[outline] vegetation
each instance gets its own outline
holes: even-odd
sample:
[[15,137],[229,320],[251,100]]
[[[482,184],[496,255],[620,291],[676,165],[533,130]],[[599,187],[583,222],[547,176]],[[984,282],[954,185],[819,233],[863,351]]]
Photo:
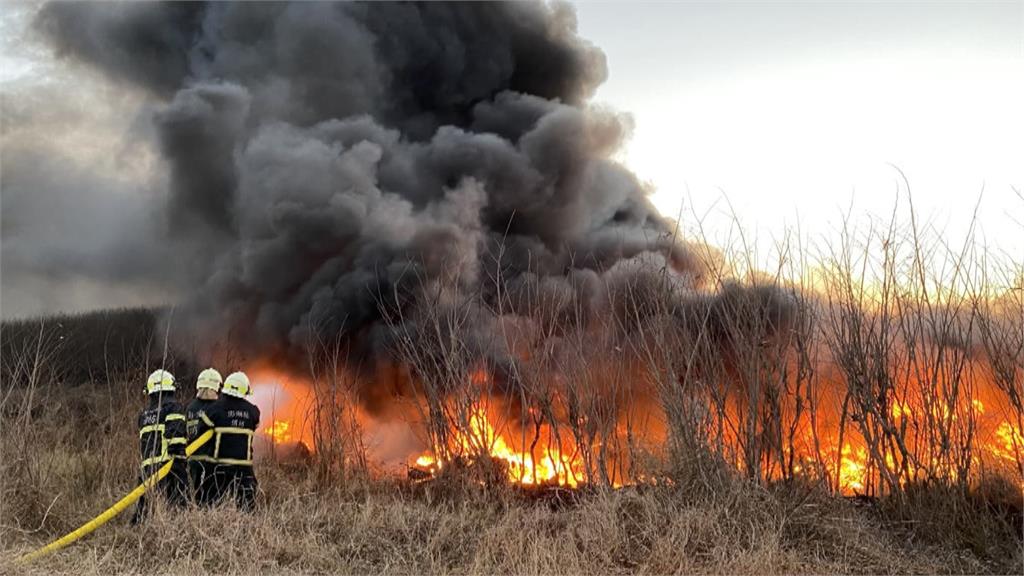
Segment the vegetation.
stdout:
[[344,482],[320,483],[310,469],[266,461],[260,469],[261,507],[252,517],[230,507],[182,512],[159,509],[152,521],[138,530],[119,517],[83,542],[25,567],[12,564],[13,557],[79,526],[130,489],[135,479],[135,432],[133,424],[139,396],[125,387],[117,392],[94,388],[66,397],[40,392],[31,411],[20,394],[8,395],[4,421],[0,524],[4,572],[31,574],[192,573],[603,573],[1012,573],[1021,565],[1020,542],[1011,520],[986,502],[931,491],[912,501],[867,502],[836,498],[814,488],[791,483],[758,486],[723,469],[706,468],[699,474],[679,474],[675,485],[535,493],[506,486],[484,486],[450,477],[414,485],[401,479],[352,476]]
[[[346,369],[339,342],[311,341],[302,387],[312,399],[311,458],[288,461],[268,451],[259,467],[262,506],[251,517],[227,506],[211,511],[161,511],[141,530],[119,518],[86,541],[30,566],[15,566],[11,560],[88,520],[133,486],[136,471],[135,415],[142,401],[137,383],[165,354],[152,312],[131,311],[3,325],[3,386],[0,390],[0,553],[7,569],[29,573],[204,572],[507,573],[1018,573],[1024,563],[1024,457],[1024,265],[997,263],[969,243],[952,247],[917,230],[889,225],[861,234],[851,232],[812,265],[788,255],[809,252],[780,244],[781,263],[770,276],[748,259],[749,247],[704,254],[709,270],[700,286],[681,285],[655,260],[603,288],[608,313],[595,317],[579,302],[536,290],[506,291],[462,305],[411,310],[381,306],[394,333],[395,364],[386,368],[406,391],[391,409],[420,433],[426,448],[406,479],[377,469],[364,438],[377,417],[364,411],[366,383]],[[528,306],[537,322],[507,325],[497,343],[471,341],[474,305],[512,311]],[[499,346],[517,360],[499,364],[478,352]]]

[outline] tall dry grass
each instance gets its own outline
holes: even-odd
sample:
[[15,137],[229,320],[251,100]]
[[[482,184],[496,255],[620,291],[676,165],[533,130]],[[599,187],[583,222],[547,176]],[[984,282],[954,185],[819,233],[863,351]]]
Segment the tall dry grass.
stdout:
[[[994,454],[985,419],[995,413],[1019,432],[1024,416],[1024,265],[980,251],[970,238],[953,247],[915,222],[904,227],[893,221],[866,231],[845,230],[839,242],[817,253],[796,239],[781,242],[775,267],[754,263],[748,243],[718,252],[694,241],[708,265],[699,284],[679,280],[656,255],[602,281],[599,308],[536,281],[505,282],[499,252],[490,291],[469,297],[443,286],[424,286],[425,304],[412,309],[380,296],[400,379],[410,388],[404,405],[439,460],[475,464],[449,467],[432,482],[417,484],[373,474],[354,401],[364,391],[348,370],[343,341],[310,334],[307,377],[313,389],[316,454],[308,464],[262,461],[260,510],[250,517],[228,507],[212,511],[161,511],[140,531],[118,519],[84,543],[29,567],[4,566],[19,571],[94,573],[125,572],[588,573],[621,572],[768,573],[1015,573],[1022,567],[1022,438],[1009,433],[1005,453]],[[135,414],[144,400],[124,374],[139,381],[158,354],[150,331],[135,366],[68,381],[60,335],[43,324],[21,323],[15,331],[5,325],[0,417],[0,552],[6,561],[86,521],[133,486],[136,467]],[[474,416],[486,406],[511,443],[536,455],[552,447],[568,463],[580,490],[529,491],[511,487],[507,472],[488,456],[495,440],[473,427]],[[478,324],[489,317],[518,318],[484,330]]]
[[[598,307],[564,291],[546,290],[540,281],[503,284],[500,258],[492,287],[471,298],[445,286],[423,286],[428,302],[410,311],[382,302],[394,334],[394,349],[413,384],[429,442],[442,461],[462,457],[481,404],[499,402],[520,447],[551,444],[582,459],[581,482],[612,486],[638,477],[629,470],[646,457],[644,437],[657,428],[659,438],[676,456],[708,452],[760,483],[799,479],[820,483],[829,491],[899,497],[910,485],[923,484],[966,490],[992,476],[1024,484],[1021,454],[1024,383],[1024,264],[987,255],[968,237],[961,245],[949,246],[933,232],[920,230],[912,214],[908,228],[894,219],[883,227],[844,231],[841,240],[811,262],[806,248],[785,247],[772,275],[741,259],[752,250],[744,243],[736,255],[713,254],[701,284],[682,282],[657,255],[634,261],[629,274],[604,276]],[[487,439],[469,442],[473,458],[488,454]],[[478,331],[477,324],[501,317],[500,326]],[[643,422],[640,412],[656,414]]]
[[[414,485],[400,480],[350,477],[346,483],[325,482],[314,467],[296,468],[265,461],[260,468],[260,508],[251,516],[226,505],[211,511],[157,509],[151,521],[137,529],[120,517],[79,544],[27,566],[14,565],[11,559],[86,521],[132,486],[135,468],[132,417],[139,401],[134,395],[117,400],[115,412],[102,411],[111,402],[103,391],[83,390],[67,405],[40,401],[31,417],[36,433],[3,434],[3,506],[0,512],[0,557],[4,572],[29,574],[198,573],[561,573],[1006,573],[1019,564],[1011,542],[997,539],[975,548],[952,537],[930,541],[920,539],[925,513],[895,522],[889,511],[834,498],[804,485],[758,486],[724,468],[704,468],[704,476],[679,474],[675,486],[647,486],[554,493],[544,497],[453,480]],[[931,531],[947,530],[957,523],[944,518]],[[929,513],[949,509],[940,502],[930,502]],[[13,449],[29,449],[24,458],[10,458]]]

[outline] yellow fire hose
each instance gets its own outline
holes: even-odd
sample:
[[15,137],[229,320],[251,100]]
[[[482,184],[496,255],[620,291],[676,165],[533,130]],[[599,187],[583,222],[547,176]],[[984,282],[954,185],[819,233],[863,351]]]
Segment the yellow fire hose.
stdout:
[[[106,523],[140,498],[150,487],[154,486],[170,472],[173,464],[173,460],[166,463],[156,472],[146,479],[137,487],[105,511],[84,525],[60,538],[32,552],[17,558],[17,563],[28,563],[71,544],[94,531]],[[208,430],[185,448],[186,456],[190,456],[213,436],[213,430]]]

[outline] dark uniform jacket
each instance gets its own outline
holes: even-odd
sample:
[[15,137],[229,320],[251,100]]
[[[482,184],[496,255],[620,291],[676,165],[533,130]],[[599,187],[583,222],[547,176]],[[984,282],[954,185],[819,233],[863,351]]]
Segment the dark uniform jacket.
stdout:
[[197,436],[212,427],[215,436],[209,441],[212,445],[211,457],[218,466],[242,466],[251,468],[253,459],[253,438],[260,419],[260,411],[257,407],[244,399],[223,395],[200,413],[196,431]]
[[138,420],[141,457],[141,466],[145,474],[171,460],[181,460],[185,458],[186,438],[186,419],[181,405],[169,394],[158,393],[150,395],[150,405],[140,413]]
[[[190,443],[197,439],[203,430],[200,430],[200,413],[205,413],[218,401],[195,398],[189,405],[186,411],[187,431],[188,442]],[[189,460],[203,462],[212,462],[215,443],[213,438],[194,452]]]
[[[189,457],[189,474],[194,502],[204,506],[214,503],[216,496],[215,464],[213,458],[214,442],[211,437]],[[186,411],[188,438],[190,445],[200,436],[201,417],[217,400],[195,398],[189,405]]]

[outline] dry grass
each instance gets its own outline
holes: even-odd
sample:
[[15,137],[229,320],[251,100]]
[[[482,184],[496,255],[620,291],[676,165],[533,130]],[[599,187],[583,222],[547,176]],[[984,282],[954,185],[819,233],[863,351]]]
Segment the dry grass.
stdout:
[[[795,504],[782,497],[731,487],[715,497],[696,498],[670,490],[625,490],[587,495],[574,504],[552,509],[548,504],[480,496],[435,499],[384,485],[343,492],[316,491],[301,483],[297,486],[275,480],[267,489],[265,505],[252,517],[228,508],[210,512],[162,513],[140,531],[118,522],[77,547],[59,553],[25,569],[25,573],[234,573],[281,572],[306,573],[517,573],[915,573],[1003,571],[1008,565],[988,566],[974,556],[936,548],[903,549],[877,523],[845,503]],[[33,538],[16,538],[3,553],[24,551]]]
[[1008,573],[1021,565],[1020,543],[986,507],[957,511],[933,494],[926,506],[913,508],[893,502],[864,505],[797,484],[758,485],[723,468],[706,467],[700,475],[677,471],[675,486],[606,489],[541,496],[499,487],[485,488],[453,478],[415,486],[395,479],[348,478],[345,482],[322,483],[315,469],[266,462],[260,469],[262,495],[259,511],[250,516],[227,506],[211,511],[158,509],[151,522],[137,530],[123,516],[80,543],[29,566],[14,566],[11,559],[85,522],[131,487],[135,467],[133,415],[141,398],[89,388],[74,389],[64,402],[56,402],[52,392],[35,393],[30,427],[20,429],[13,406],[24,406],[22,392],[8,394],[2,436],[2,508],[0,512],[0,555],[3,572],[37,574],[181,573],[519,573]]
[[[435,455],[444,460],[487,462],[488,438],[475,438],[470,422],[483,403],[495,404],[521,446],[555,447],[577,459],[584,490],[529,492],[450,470],[422,485],[373,474],[359,431],[358,383],[346,369],[342,334],[309,341],[309,387],[319,409],[313,416],[317,454],[308,464],[260,463],[261,505],[253,516],[227,507],[211,511],[161,511],[139,530],[120,517],[83,542],[29,566],[15,566],[12,559],[84,523],[131,488],[135,480],[137,440],[134,421],[143,400],[129,378],[139,379],[154,360],[152,331],[114,350],[61,343],[52,323],[5,325],[0,392],[0,570],[29,573],[671,573],[1024,573],[1024,442],[1017,431],[996,445],[988,419],[996,416],[1012,431],[1024,423],[1024,265],[1012,261],[996,267],[967,240],[961,247],[926,238],[915,223],[905,235],[895,222],[861,236],[849,231],[815,266],[783,257],[772,277],[741,261],[751,250],[708,255],[709,269],[701,289],[675,282],[656,262],[604,285],[599,315],[576,300],[527,285],[513,298],[499,277],[494,298],[437,289],[437,303],[408,310],[381,302],[385,322],[392,328],[396,378],[405,378],[408,407]],[[529,317],[531,322],[506,322],[485,341],[473,329],[481,310],[494,317]],[[77,342],[98,341],[100,315],[77,327]],[[842,470],[855,458],[861,467],[854,483]],[[644,479],[643,485],[612,489],[619,482]],[[69,378],[87,357],[89,369]],[[851,441],[861,455],[841,452]],[[647,432],[661,438],[653,450]]]

